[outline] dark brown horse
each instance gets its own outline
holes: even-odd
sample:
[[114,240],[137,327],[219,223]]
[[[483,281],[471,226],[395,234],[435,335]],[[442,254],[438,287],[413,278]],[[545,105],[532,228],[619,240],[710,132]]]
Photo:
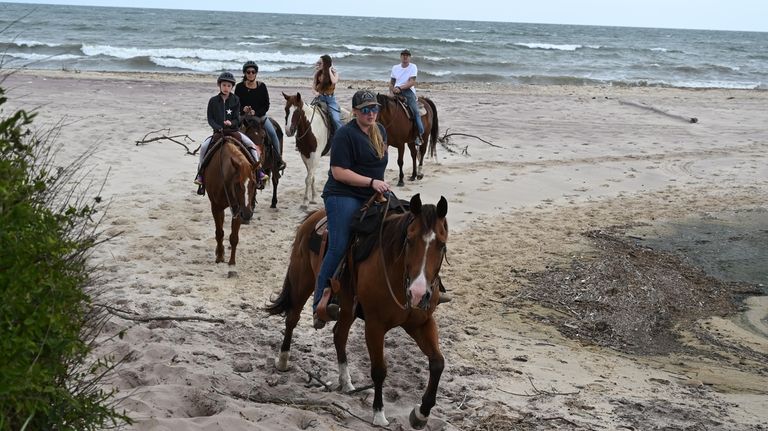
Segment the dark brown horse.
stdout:
[[[447,212],[447,201],[442,197],[437,205],[423,205],[418,194],[411,199],[409,210],[404,213],[387,215],[378,234],[378,243],[368,257],[357,263],[348,255],[348,269],[341,280],[342,288],[338,295],[341,308],[339,320],[334,327],[334,340],[339,366],[339,381],[342,392],[353,390],[347,362],[346,345],[350,328],[356,316],[364,316],[366,342],[371,363],[371,375],[374,384],[373,425],[388,425],[383,408],[382,389],[387,370],[384,354],[384,336],[391,329],[400,325],[415,341],[429,361],[429,382],[420,402],[410,414],[411,426],[423,429],[434,404],[438,385],[444,366],[444,360],[439,345],[437,325],[433,315],[439,299],[439,271],[445,254],[448,237]],[[271,314],[286,314],[286,327],[280,353],[275,366],[282,371],[288,370],[292,334],[305,303],[313,292],[322,256],[310,250],[310,239],[318,221],[325,217],[325,210],[321,209],[310,214],[298,228],[281,294],[266,309]]]
[[255,184],[254,170],[251,164],[239,148],[237,142],[229,136],[220,139],[224,140],[218,148],[214,148],[216,142],[211,142],[211,148],[215,151],[204,170],[205,188],[211,204],[211,209],[215,223],[216,249],[216,263],[224,262],[223,230],[224,216],[224,210],[229,207],[232,213],[231,232],[229,238],[231,251],[229,265],[235,265],[236,250],[239,240],[239,231],[241,223],[247,223],[251,218],[253,213],[246,200],[246,188],[247,186],[252,197],[255,191]]
[[394,98],[384,94],[377,94],[377,101],[381,105],[378,120],[385,128],[387,133],[387,142],[389,146],[395,146],[398,150],[398,157],[399,175],[398,186],[404,186],[403,160],[405,144],[408,143],[413,163],[413,169],[410,181],[423,178],[422,168],[425,151],[429,151],[430,157],[436,156],[436,145],[439,133],[439,125],[437,108],[431,99],[424,97],[417,97],[426,112],[421,118],[424,128],[424,134],[420,137],[422,145],[417,149],[414,143],[418,135],[418,131],[414,122],[407,114],[400,103]]
[[[245,116],[240,130],[245,134],[258,146],[263,157],[261,163],[263,171],[270,176],[272,184],[272,198],[270,207],[275,209],[278,202],[277,195],[278,184],[282,174],[279,170],[279,164],[277,159],[274,155],[274,148],[268,141],[266,130],[263,125],[257,118],[250,116]],[[273,119],[269,118],[274,128],[280,142],[279,147],[284,149],[283,144],[283,131],[277,122]],[[251,198],[250,207],[252,211],[255,209],[255,192]]]

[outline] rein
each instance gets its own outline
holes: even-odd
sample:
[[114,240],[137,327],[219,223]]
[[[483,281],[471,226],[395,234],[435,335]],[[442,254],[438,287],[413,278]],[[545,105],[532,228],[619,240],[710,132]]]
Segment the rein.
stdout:
[[[311,130],[312,132],[312,121],[314,118],[316,109],[313,105],[312,110],[312,115],[308,122],[308,127],[304,133],[300,136],[295,137],[295,141],[297,141],[304,138]],[[306,114],[303,109],[302,105],[301,110],[302,114],[306,120]],[[308,105],[303,105],[305,106],[310,106]]]
[[384,256],[383,243],[383,230],[384,224],[389,208],[391,200],[387,200],[387,204],[382,218],[382,222],[379,231],[379,245],[381,261],[384,272],[385,278],[389,292],[394,302],[403,310],[407,310],[408,308],[400,303],[394,294],[388,274],[387,267]]

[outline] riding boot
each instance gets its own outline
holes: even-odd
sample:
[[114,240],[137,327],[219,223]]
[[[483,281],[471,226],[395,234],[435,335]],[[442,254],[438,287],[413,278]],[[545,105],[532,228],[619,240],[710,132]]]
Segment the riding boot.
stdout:
[[442,280],[438,275],[438,279],[439,295],[438,304],[450,302],[452,299],[452,295],[448,294],[444,285],[442,282]]

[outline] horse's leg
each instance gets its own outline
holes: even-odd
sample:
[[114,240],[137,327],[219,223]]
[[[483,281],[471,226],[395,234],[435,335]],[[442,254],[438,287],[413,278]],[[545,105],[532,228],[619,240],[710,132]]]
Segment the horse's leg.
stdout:
[[399,169],[399,177],[398,184],[396,184],[400,187],[404,186],[404,184],[403,177],[404,179],[403,167],[404,161],[403,163],[404,155],[404,147],[408,144],[403,143],[402,145],[398,147],[398,159],[397,161]]
[[311,195],[311,199],[309,203],[313,204],[317,203],[316,199],[315,176],[316,168],[319,164],[320,156],[316,150],[311,156],[311,179],[310,183]]
[[414,327],[404,328],[409,335],[415,340],[422,351],[427,356],[429,363],[429,379],[427,387],[423,395],[421,404],[415,406],[410,415],[409,420],[412,427],[416,429],[421,429],[425,427],[431,410],[435,404],[437,390],[438,386],[444,366],[444,358],[439,347],[439,340],[437,326],[434,319],[431,315],[428,321],[418,327]]
[[367,319],[365,326],[365,337],[371,363],[371,377],[374,384],[373,421],[373,425],[382,426],[386,426],[390,423],[386,418],[383,407],[383,383],[386,377],[387,372],[386,363],[383,350],[384,346],[384,337],[386,332],[384,328]]
[[353,306],[354,303],[351,297],[347,295],[341,295],[341,311],[339,320],[334,327],[334,344],[336,349],[338,364],[340,390],[345,393],[356,389],[352,384],[348,366],[348,360],[346,352],[346,348],[349,332],[355,318]]
[[233,267],[236,263],[235,255],[236,257],[236,249],[239,242],[239,231],[241,224],[241,215],[236,215],[232,217],[231,228],[231,232],[229,238],[230,246],[231,250],[230,257],[228,264]]
[[270,208],[276,208],[277,202],[278,202],[277,197],[277,189],[279,181],[279,173],[275,170],[273,173],[272,180],[273,188],[273,192],[271,204]]
[[215,226],[215,236],[217,245],[215,251],[215,263],[219,263],[224,261],[224,252],[223,241],[224,233],[223,229],[224,215],[224,209],[216,209],[212,203],[211,209],[214,220]]
[[288,307],[286,311],[285,328],[285,332],[278,357],[275,362],[276,368],[280,371],[287,371],[289,367],[290,350],[291,346],[293,332],[298,323],[302,311],[306,302],[314,291],[314,279],[311,269],[308,273],[304,272],[298,276],[307,280],[295,280],[296,277],[291,277],[292,268],[289,268],[289,272],[286,276],[283,289],[285,291],[291,292]]
[[429,109],[427,115],[423,118],[423,122],[425,133],[421,136],[421,140],[422,144],[419,149],[417,157],[418,159],[418,167],[416,175],[416,178],[420,180],[423,179],[423,174],[422,170],[424,157],[430,137],[431,124],[429,112]]
[[423,144],[418,147],[413,143],[409,142],[408,145],[410,152],[412,160],[412,174],[409,181],[416,181],[417,175],[418,153],[422,150],[419,148],[424,146]]
[[254,181],[250,180],[249,179],[247,187],[249,199],[249,206],[252,212],[255,211],[256,195],[256,184]]
[[300,209],[304,209],[308,208],[309,198],[309,193],[310,185],[312,180],[311,175],[313,175],[313,167],[311,158],[305,158],[302,155],[302,159],[305,165],[307,172],[305,179],[305,187],[302,205],[301,205]]

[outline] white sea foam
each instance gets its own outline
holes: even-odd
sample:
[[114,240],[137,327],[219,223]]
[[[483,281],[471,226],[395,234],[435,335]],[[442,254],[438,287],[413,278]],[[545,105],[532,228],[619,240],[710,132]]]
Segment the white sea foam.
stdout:
[[50,43],[42,42],[34,40],[27,40],[18,39],[14,40],[7,40],[3,42],[10,44],[13,44],[20,47],[35,47],[39,46],[56,47],[61,46],[61,44],[55,43]]
[[30,53],[12,53],[8,52],[2,54],[7,57],[22,59],[32,61],[55,61],[74,60],[78,60],[86,57],[76,55],[68,54],[51,55]]
[[374,46],[368,46],[356,45],[346,44],[342,47],[354,51],[363,51],[367,50],[377,52],[392,52],[399,51],[399,48],[390,47]]
[[438,40],[442,41],[440,42],[451,43],[471,43],[475,42],[473,40],[461,39],[456,38],[452,39],[446,38],[442,38]]
[[317,60],[317,56],[313,54],[285,54],[281,52],[259,52],[211,49],[171,48],[159,48],[145,49],[130,47],[115,47],[107,45],[84,45],[80,51],[89,56],[97,56],[101,55],[123,59],[128,59],[140,57],[147,57],[173,59],[190,59],[215,62],[241,62],[251,59],[257,61],[282,62],[312,64]]
[[570,51],[574,51],[578,49],[584,47],[579,44],[559,44],[537,43],[516,43],[513,45],[525,47],[533,49],[555,50]]

